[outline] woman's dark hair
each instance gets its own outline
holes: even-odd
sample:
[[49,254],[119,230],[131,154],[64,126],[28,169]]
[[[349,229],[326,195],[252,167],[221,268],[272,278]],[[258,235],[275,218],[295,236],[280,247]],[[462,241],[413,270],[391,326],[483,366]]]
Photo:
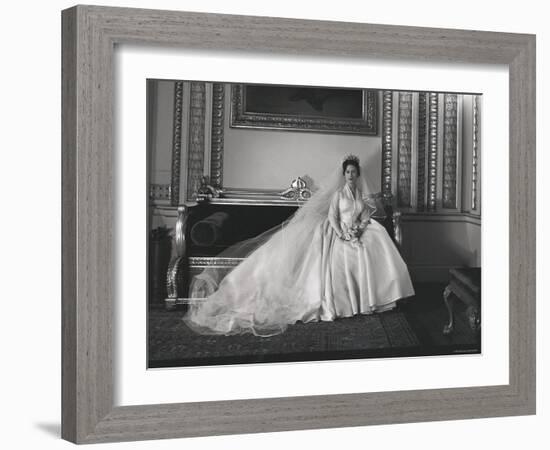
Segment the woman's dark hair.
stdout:
[[347,168],[347,166],[352,165],[356,168],[358,177],[360,174],[360,167],[358,161],[357,161],[354,159],[346,159],[342,164],[342,172],[344,175]]

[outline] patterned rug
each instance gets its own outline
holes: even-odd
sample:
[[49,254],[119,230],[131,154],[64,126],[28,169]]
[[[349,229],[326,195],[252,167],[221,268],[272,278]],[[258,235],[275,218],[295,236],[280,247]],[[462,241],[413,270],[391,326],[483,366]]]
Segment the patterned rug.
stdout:
[[403,313],[396,311],[338,319],[332,322],[298,323],[289,327],[285,333],[271,337],[263,338],[251,335],[229,336],[205,336],[197,335],[185,325],[181,319],[183,313],[179,311],[151,310],[149,314],[148,344],[149,368],[198,365],[229,364],[264,362],[324,360],[409,355],[419,346],[419,341]]

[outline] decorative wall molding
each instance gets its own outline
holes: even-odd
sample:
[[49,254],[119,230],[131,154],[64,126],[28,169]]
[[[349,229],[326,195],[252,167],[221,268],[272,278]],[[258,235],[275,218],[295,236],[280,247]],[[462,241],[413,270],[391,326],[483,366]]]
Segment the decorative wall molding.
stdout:
[[189,113],[188,143],[187,156],[188,169],[187,186],[187,201],[194,201],[196,193],[201,185],[201,181],[203,176],[204,164],[205,132],[206,96],[206,82],[191,82],[190,90]]
[[378,135],[378,113],[379,91],[366,90],[364,92],[364,96],[366,104],[365,118],[367,125],[367,129],[371,131],[367,134]]
[[224,126],[225,104],[225,85],[222,83],[213,83],[212,115],[211,146],[210,171],[210,184],[215,187],[219,187],[223,186],[223,162],[224,140]]
[[197,201],[207,201],[213,204],[246,204],[279,205],[299,206],[306,201],[312,196],[312,192],[307,185],[306,181],[300,177],[296,178],[291,182],[289,187],[283,190],[250,189],[236,188],[217,188],[207,183],[206,177],[203,177],[202,184],[198,191],[196,198]]
[[151,200],[167,200],[171,201],[172,197],[171,193],[172,191],[172,186],[169,184],[155,184],[150,184],[150,189],[149,196]]
[[418,123],[417,138],[418,146],[417,175],[417,211],[423,211],[426,206],[426,149],[427,137],[426,133],[427,123],[427,94],[423,92],[419,93],[418,108]]
[[443,151],[443,167],[442,200],[442,207],[449,209],[457,209],[457,94],[444,94]]
[[471,201],[471,210],[476,211],[478,210],[478,177],[479,149],[480,138],[479,134],[480,132],[479,119],[479,95],[475,95],[473,98],[473,112],[472,116],[473,124],[473,130],[472,135],[473,139],[472,148],[472,156]]
[[437,174],[438,152],[438,116],[439,112],[438,97],[438,93],[428,93],[428,137],[429,141],[428,142],[427,193],[427,211],[436,211],[437,191]]
[[235,267],[246,258],[226,257],[189,257],[188,262],[189,266],[195,268],[223,267]]
[[152,215],[155,216],[169,218],[177,218],[178,211],[178,207],[176,207],[169,205],[159,204],[155,204],[157,205],[153,205],[152,211]]
[[403,207],[411,207],[411,201],[412,147],[412,99],[413,97],[411,92],[400,92],[398,96],[399,101],[398,108],[398,175],[397,194],[398,206]]
[[382,121],[382,172],[381,189],[384,200],[388,203],[391,203],[392,199],[392,133],[393,96],[393,91],[383,91],[383,105],[382,112],[383,116]]
[[171,180],[171,194],[170,201],[173,206],[179,205],[180,183],[181,155],[182,127],[183,101],[183,81],[176,81],[175,84],[173,121],[173,140],[172,149]]
[[[459,128],[458,117],[460,111],[457,94],[396,92],[387,90],[379,92],[382,97],[382,142],[381,187],[382,197],[386,203],[393,203],[394,192],[397,198],[396,206],[421,212],[435,213],[441,206],[445,209],[457,209],[461,200],[458,194],[459,160],[460,153],[457,148]],[[224,122],[225,117],[226,85],[222,83],[212,83],[212,96],[211,127],[207,125],[209,109],[206,83],[177,81],[175,85],[173,146],[172,157],[172,176],[170,186],[150,185],[150,198],[157,200],[169,200],[172,207],[180,203],[180,190],[186,189],[186,201],[195,201],[206,170],[210,169],[208,184],[218,189],[223,189]],[[473,134],[471,211],[479,211],[479,97],[473,97]],[[181,171],[182,139],[187,141],[186,164],[187,174]],[[210,159],[205,160],[205,149],[207,138],[211,138],[211,152]],[[240,201],[240,197],[229,195],[224,201]],[[182,102],[189,94],[189,107],[187,112]],[[267,198],[262,201],[279,203],[281,199]],[[182,128],[182,120],[188,121],[188,129]],[[251,202],[248,194],[243,197],[245,202]],[[394,116],[394,103],[399,104]],[[184,88],[191,92],[184,94]]]

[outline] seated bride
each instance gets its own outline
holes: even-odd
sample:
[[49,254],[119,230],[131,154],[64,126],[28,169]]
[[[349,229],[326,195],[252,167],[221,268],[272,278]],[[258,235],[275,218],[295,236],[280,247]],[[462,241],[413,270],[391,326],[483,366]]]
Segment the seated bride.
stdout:
[[357,156],[349,155],[344,159],[326,185],[320,189],[285,223],[255,239],[249,240],[224,252],[226,256],[252,248],[245,260],[223,278],[219,268],[208,268],[194,278],[191,287],[191,297],[205,297],[205,301],[192,304],[182,320],[197,333],[226,335],[250,333],[260,336],[270,336],[284,332],[288,326],[297,322],[329,321],[358,314],[370,314],[389,310],[395,307],[398,300],[415,294],[406,265],[385,228],[371,217],[375,209],[370,205],[368,184],[362,173]]

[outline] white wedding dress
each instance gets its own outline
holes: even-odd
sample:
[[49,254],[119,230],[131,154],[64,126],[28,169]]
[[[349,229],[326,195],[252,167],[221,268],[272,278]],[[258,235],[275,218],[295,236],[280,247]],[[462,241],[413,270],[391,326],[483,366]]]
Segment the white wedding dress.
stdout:
[[[371,220],[356,242],[345,241],[334,236],[330,229],[326,231],[329,242],[328,262],[325,268],[325,282],[321,307],[321,320],[331,320],[337,317],[346,317],[358,314],[366,314],[383,311],[393,308],[396,300],[414,295],[414,291],[407,268],[395,245],[384,227],[375,220]],[[338,222],[342,230],[346,231],[361,222],[369,219],[369,209],[361,197],[358,189],[354,194],[347,185],[334,195],[329,212],[329,222]]]
[[[206,299],[192,304],[183,319],[187,325],[198,333],[227,335],[249,333],[261,336],[269,336],[283,332],[287,326],[297,322],[328,321],[341,317],[385,311],[394,307],[397,300],[414,295],[414,291],[406,265],[385,228],[375,220],[369,220],[372,210],[359,187],[354,191],[344,184],[331,192],[313,196],[310,205],[302,207],[293,219],[274,233],[225,277],[217,269],[207,269],[193,280],[190,295]],[[347,242],[337,236],[334,226],[337,222],[343,232],[362,222],[368,224],[357,240]]]

